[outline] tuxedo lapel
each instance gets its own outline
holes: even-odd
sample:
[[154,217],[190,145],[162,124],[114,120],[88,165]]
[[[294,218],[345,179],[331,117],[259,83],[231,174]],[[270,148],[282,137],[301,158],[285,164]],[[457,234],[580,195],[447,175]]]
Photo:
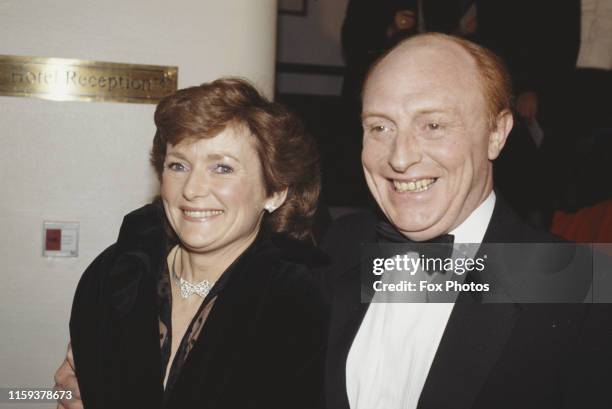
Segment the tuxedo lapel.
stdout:
[[[457,409],[471,407],[493,368],[514,328],[521,310],[516,303],[481,304],[479,297],[469,293],[461,293],[453,309],[431,367],[419,401],[418,409],[451,407]],[[520,242],[519,234],[521,223],[514,215],[498,194],[495,207],[482,243],[501,242]],[[503,275],[504,271],[488,271],[486,274]],[[482,256],[482,247],[476,257]]]
[[506,342],[512,331],[520,312],[519,308],[513,304],[481,304],[468,294],[462,294],[456,302],[430,370],[419,401],[418,409],[435,408],[452,408],[457,409],[470,408],[502,351]]

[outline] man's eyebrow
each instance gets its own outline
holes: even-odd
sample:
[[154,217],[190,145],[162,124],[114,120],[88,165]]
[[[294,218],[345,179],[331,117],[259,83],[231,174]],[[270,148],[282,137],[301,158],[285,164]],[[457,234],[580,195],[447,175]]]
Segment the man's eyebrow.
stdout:
[[381,118],[391,121],[393,120],[390,117],[383,113],[381,113],[374,111],[364,111],[361,115],[361,119],[363,120],[369,117],[376,117]]
[[426,109],[422,109],[418,111],[417,110],[417,115],[439,114],[455,114],[455,110],[451,108],[428,108]]
[[[414,114],[417,116],[433,114],[443,114],[454,115],[456,114],[456,110],[452,108],[448,107],[442,107],[438,108],[424,108],[419,110]],[[393,121],[389,116],[383,113],[374,111],[364,111],[361,116],[361,119],[364,120],[367,118],[372,117],[382,118],[391,121]]]

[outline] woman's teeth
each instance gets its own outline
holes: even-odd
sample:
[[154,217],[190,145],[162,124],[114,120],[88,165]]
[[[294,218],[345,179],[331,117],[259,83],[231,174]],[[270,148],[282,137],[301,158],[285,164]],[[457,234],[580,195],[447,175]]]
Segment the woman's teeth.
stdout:
[[395,180],[393,182],[394,187],[397,192],[419,192],[424,191],[430,188],[437,179],[431,178],[426,179],[421,179],[414,181],[407,182],[403,182]]
[[193,211],[183,210],[184,214],[189,217],[198,218],[202,218],[209,217],[222,214],[224,212],[221,210],[213,210],[197,211]]

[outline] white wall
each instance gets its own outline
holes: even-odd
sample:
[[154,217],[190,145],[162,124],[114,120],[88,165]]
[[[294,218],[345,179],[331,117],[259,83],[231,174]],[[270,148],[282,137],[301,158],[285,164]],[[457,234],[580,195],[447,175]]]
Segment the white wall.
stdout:
[[[0,97],[0,224],[2,231],[0,240],[0,387],[36,387],[53,386],[52,375],[63,357],[68,337],[68,319],[74,289],[82,272],[98,253],[115,240],[123,215],[148,202],[157,191],[155,176],[148,163],[148,153],[154,132],[152,117],[154,105],[115,103],[57,102],[28,98]],[[222,75],[240,75],[250,79],[269,95],[273,93],[276,27],[276,0],[179,0],[172,2],[153,0],[71,0],[51,1],[29,0],[1,0],[0,5],[0,54],[73,58],[126,63],[172,65],[179,66],[179,87],[195,85]],[[80,222],[79,258],[47,259],[42,256],[42,224],[44,220]],[[0,407],[15,408],[20,406],[0,403]],[[27,408],[54,406],[27,404]]]
[[[346,9],[349,0],[307,0],[307,16],[280,15],[278,22],[278,38],[277,61],[282,62],[334,66],[343,66],[340,32]],[[279,92],[288,93],[329,95],[340,95],[342,80],[339,76],[290,74],[279,73],[277,79]]]

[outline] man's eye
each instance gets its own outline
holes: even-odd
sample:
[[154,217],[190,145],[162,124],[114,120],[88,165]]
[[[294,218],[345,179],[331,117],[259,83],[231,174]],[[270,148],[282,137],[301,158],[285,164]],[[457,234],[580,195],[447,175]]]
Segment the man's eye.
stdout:
[[427,124],[427,128],[430,130],[437,130],[441,129],[441,125],[438,123],[436,122],[432,122]]
[[388,129],[386,126],[382,125],[375,125],[370,127],[370,131],[375,132],[383,132],[387,130]]
[[182,164],[178,162],[172,162],[167,165],[168,169],[169,169],[176,172],[183,172],[187,170],[186,167]]
[[234,171],[233,168],[227,165],[221,164],[216,164],[214,167],[213,171],[216,173],[221,174],[228,174],[233,172]]

